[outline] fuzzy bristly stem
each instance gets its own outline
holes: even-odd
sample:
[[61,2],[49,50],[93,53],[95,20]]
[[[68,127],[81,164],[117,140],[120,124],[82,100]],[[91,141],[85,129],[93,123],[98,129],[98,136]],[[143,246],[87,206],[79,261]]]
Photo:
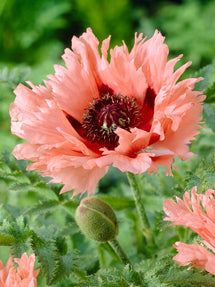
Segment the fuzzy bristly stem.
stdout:
[[132,268],[133,267],[129,259],[123,249],[119,243],[116,239],[115,239],[108,241],[109,244],[115,252],[120,259],[124,265],[125,265],[129,264]]
[[155,245],[155,241],[154,239],[152,230],[147,215],[144,205],[143,200],[141,196],[142,191],[141,191],[136,177],[133,173],[127,172],[127,175],[130,186],[133,193],[134,198],[137,211],[140,218],[143,229],[143,232],[145,237],[149,244]]
[[140,274],[136,271],[135,270],[132,264],[124,251],[119,243],[116,239],[114,239],[107,242],[109,244],[120,259],[121,261],[124,265],[128,265],[130,270],[132,270],[133,273],[135,273],[136,279],[140,285],[137,286],[142,286],[144,279],[143,275]]

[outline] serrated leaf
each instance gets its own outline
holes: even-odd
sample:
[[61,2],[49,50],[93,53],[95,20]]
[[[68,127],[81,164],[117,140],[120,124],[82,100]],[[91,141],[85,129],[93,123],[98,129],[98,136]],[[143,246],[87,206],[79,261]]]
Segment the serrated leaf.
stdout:
[[23,184],[30,184],[30,181],[28,177],[24,174],[23,173],[22,171],[14,171],[14,172],[8,175],[8,180],[9,178],[12,183],[13,181],[16,182]]
[[39,193],[47,198],[54,200],[58,201],[56,200],[58,200],[58,196],[53,192],[45,182],[40,182],[34,185],[35,190],[39,192]]
[[47,242],[54,239],[55,241],[58,235],[58,231],[56,226],[52,224],[52,225],[47,226],[49,227],[43,226],[35,230],[33,234],[43,241],[43,242]]
[[1,161],[9,167],[11,171],[14,171],[19,170],[16,164],[15,158],[12,156],[10,154],[8,150],[6,150],[2,153],[1,160]]
[[47,212],[51,210],[56,208],[56,207],[59,203],[58,201],[54,200],[45,200],[47,201],[42,201],[30,208],[29,208],[25,211],[24,211],[23,215],[39,215]]
[[70,275],[77,263],[77,251],[73,251],[73,252],[66,254],[60,257],[60,266],[59,271],[61,272],[63,271],[65,273],[66,277],[69,277]]
[[20,243],[16,243],[16,242],[11,245],[11,247],[10,247],[13,258],[21,258],[22,254],[31,248],[30,241],[30,239],[28,239],[24,242]]
[[78,252],[74,251],[68,254],[65,254],[67,250],[67,245],[65,239],[62,237],[57,235],[57,232],[55,226],[50,226],[47,228],[43,227],[37,230],[32,232],[32,238],[31,242],[32,248],[37,256],[47,280],[47,284],[50,285],[55,284],[59,282],[69,276],[72,272],[77,262],[77,253]]
[[20,216],[14,223],[14,221],[12,222],[5,219],[0,227],[0,233],[3,237],[2,238],[3,242],[2,240],[3,243],[7,235],[9,242],[23,243],[24,242],[30,237],[31,233],[29,227],[24,224],[23,217]]
[[59,264],[59,260],[57,252],[57,248],[54,239],[45,240],[39,236],[36,232],[32,232],[32,240],[31,242],[32,248],[38,259],[42,267],[42,269],[45,274],[47,280],[47,284],[49,285],[55,277],[56,271]]
[[14,67],[14,68],[9,71],[8,67],[4,67],[0,72],[0,83],[1,83],[6,87],[10,88],[14,90],[19,83],[24,82],[24,81],[27,77],[29,74],[31,70],[29,67],[23,68]]
[[63,202],[62,202],[60,206],[69,214],[73,216],[74,216],[76,208],[77,208],[78,204],[75,202],[71,200]]
[[110,268],[112,267],[100,269],[97,274],[96,274],[87,278],[89,279],[84,282],[80,282],[80,286],[82,287],[93,286],[98,286],[107,287],[111,286],[116,287],[120,286],[127,287],[143,286],[141,282],[140,283],[140,278],[138,273],[128,266],[123,267],[123,266],[119,268]]
[[4,180],[9,186],[9,190],[14,191],[25,192],[29,192],[31,191],[36,192],[48,199],[58,201],[58,197],[55,192],[55,191],[50,188],[50,186],[43,181],[41,181],[41,177],[36,173],[25,171],[26,163],[25,161],[18,161],[7,152],[9,151],[4,151],[0,160],[0,179]]
[[141,270],[144,274],[144,286],[156,287],[167,286],[171,287],[174,286],[181,286],[187,287],[196,286],[203,287],[201,286],[207,287],[211,287],[215,286],[215,277],[208,273],[194,268],[187,270],[187,267],[180,267],[177,263],[173,261],[171,256],[165,256],[156,260],[152,259],[144,260],[140,263],[135,265],[136,270]]
[[213,63],[202,68],[197,72],[195,73],[195,77],[202,77],[205,79],[201,81],[197,83],[196,82],[195,89],[199,91],[200,91],[208,89],[213,84],[214,80],[212,82],[211,78],[214,68],[214,67]]
[[16,178],[9,176],[3,176],[4,180],[9,184],[9,190],[13,192],[34,192],[44,196],[45,198],[53,201],[58,201],[58,198],[56,194],[43,182],[39,182],[35,184],[30,183],[26,184],[27,183],[21,183],[17,181],[16,182]]
[[203,181],[203,179],[202,179],[198,176],[190,172],[187,172],[186,180],[187,182],[186,189],[190,189],[194,186],[196,186],[200,185]]
[[206,96],[205,102],[210,103],[215,102],[215,82],[214,82],[211,87],[208,88],[205,93],[207,97]]
[[204,104],[204,109],[203,111],[204,117],[206,120],[206,121],[211,129],[215,132],[215,111],[211,105],[209,104]]
[[75,267],[77,262],[77,253],[75,250],[74,252],[61,256],[59,256],[59,262],[57,266],[57,270],[55,270],[55,277],[54,277],[51,279],[49,284],[55,284],[69,277],[74,270]]
[[208,273],[203,272],[199,272],[199,270],[193,269],[189,270],[188,271],[186,267],[184,268],[179,266],[175,266],[170,268],[166,276],[163,278],[164,282],[171,284],[171,285],[175,283],[180,284],[182,285],[180,286],[187,286],[187,284],[190,284],[190,286],[197,286],[202,287],[200,286],[209,287],[214,287],[215,285],[215,277]]

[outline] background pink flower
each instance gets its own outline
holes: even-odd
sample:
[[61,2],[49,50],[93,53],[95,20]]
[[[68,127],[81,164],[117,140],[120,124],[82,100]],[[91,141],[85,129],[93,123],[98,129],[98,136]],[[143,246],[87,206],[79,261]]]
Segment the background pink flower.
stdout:
[[[165,200],[163,206],[164,210],[168,217],[165,217],[164,220],[173,221],[172,225],[182,225],[190,228],[203,238],[200,242],[201,245],[197,244],[187,244],[180,242],[176,242],[173,246],[177,249],[178,253],[173,259],[177,261],[179,265],[185,266],[191,264],[195,267],[207,270],[209,272],[215,275],[215,256],[212,252],[215,252],[215,200],[214,196],[215,194],[215,190],[209,189],[203,194],[197,194],[197,187],[193,187],[191,194],[191,199],[188,192],[185,193],[182,200],[176,196],[176,202],[171,199]],[[213,251],[209,252],[204,246],[205,246]]]
[[26,253],[24,253],[20,259],[15,257],[14,262],[18,263],[17,272],[16,271],[15,272],[12,255],[8,260],[5,267],[3,264],[0,259],[0,287],[33,287],[37,286],[36,277],[37,277],[39,273],[39,269],[35,271],[34,272],[35,255],[33,254],[28,257]]
[[66,49],[63,58],[66,64],[66,68],[58,65],[55,66],[55,75],[48,75],[49,81],[44,81],[45,85],[36,86],[28,82],[32,89],[20,84],[15,91],[16,97],[10,108],[12,122],[11,131],[28,142],[15,147],[13,153],[17,159],[26,159],[35,162],[28,166],[28,170],[38,170],[45,176],[53,177],[52,182],[59,182],[64,184],[61,193],[74,189],[73,195],[84,193],[87,189],[89,194],[93,193],[98,182],[105,174],[111,164],[123,171],[129,171],[136,174],[140,174],[147,171],[156,172],[158,165],[164,165],[170,174],[175,155],[184,160],[188,159],[192,154],[187,146],[197,133],[201,119],[203,97],[200,92],[193,91],[195,83],[202,79],[189,78],[178,82],[181,75],[191,63],[190,61],[174,72],[174,67],[181,57],[166,61],[169,51],[162,35],[157,30],[151,39],[147,40],[140,35],[135,34],[135,43],[130,53],[125,44],[110,50],[110,63],[107,59],[110,37],[104,40],[101,47],[101,56],[98,47],[99,43],[92,30],[88,29],[80,38],[72,37],[72,50]]

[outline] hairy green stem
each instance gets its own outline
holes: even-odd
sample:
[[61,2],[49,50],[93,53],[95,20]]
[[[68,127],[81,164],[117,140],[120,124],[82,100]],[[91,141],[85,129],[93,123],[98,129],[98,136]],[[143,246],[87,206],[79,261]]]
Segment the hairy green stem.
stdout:
[[137,211],[141,221],[141,223],[143,227],[143,232],[145,237],[148,242],[149,243],[155,245],[155,241],[153,235],[149,220],[148,219],[147,215],[143,202],[141,195],[142,192],[141,191],[136,177],[133,173],[127,172],[127,175],[130,186],[133,193],[134,198]]
[[116,239],[114,239],[109,241],[108,242],[108,243],[112,248],[118,256],[124,265],[125,265],[129,264],[132,268],[133,267],[129,259],[119,243]]
[[142,286],[143,280],[144,280],[143,276],[142,276],[136,271],[135,270],[132,264],[124,251],[119,243],[116,239],[114,239],[107,242],[110,246],[111,246],[114,251],[118,256],[124,265],[128,265],[130,270],[132,270],[132,271],[135,275],[139,285],[137,286]]

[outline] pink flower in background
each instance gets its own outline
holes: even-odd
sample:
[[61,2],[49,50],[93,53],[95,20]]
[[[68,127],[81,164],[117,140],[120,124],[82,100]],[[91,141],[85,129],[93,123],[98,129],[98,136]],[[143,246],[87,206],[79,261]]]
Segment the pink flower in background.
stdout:
[[8,260],[5,267],[1,260],[0,261],[0,287],[36,287],[37,285],[36,278],[39,274],[39,270],[34,271],[35,255],[33,254],[28,257],[26,253],[24,253],[20,259],[15,257],[14,261],[18,264],[17,271],[18,272],[15,271],[12,257],[11,255],[9,259]]
[[15,89],[16,98],[9,109],[12,121],[12,132],[28,142],[16,146],[13,153],[17,159],[26,159],[35,162],[28,166],[28,170],[39,170],[43,176],[53,177],[52,182],[61,182],[64,186],[61,193],[74,189],[73,195],[84,193],[87,189],[89,194],[93,193],[98,182],[105,174],[110,164],[124,172],[128,171],[136,174],[140,174],[147,171],[156,172],[159,165],[164,165],[170,174],[175,155],[183,160],[190,158],[192,154],[189,150],[188,145],[197,133],[201,119],[203,95],[199,92],[193,90],[195,84],[203,78],[191,78],[179,81],[180,76],[191,63],[190,61],[174,72],[174,67],[181,57],[167,61],[169,51],[162,35],[157,30],[151,39],[147,40],[135,34],[135,43],[130,53],[125,44],[110,50],[110,61],[107,61],[110,37],[103,41],[101,47],[101,55],[98,49],[99,42],[91,30],[87,30],[80,38],[72,37],[72,50],[66,49],[63,58],[67,67],[55,65],[55,75],[49,75],[45,85],[35,86],[29,82],[31,89],[21,84]]
[[[193,187],[191,194],[191,199],[187,191],[184,195],[182,201],[179,197],[176,198],[177,202],[173,201],[172,199],[166,200],[164,202],[163,208],[168,217],[165,217],[164,220],[171,221],[173,222],[172,225],[182,225],[190,228],[199,235],[200,235],[203,240],[200,241],[200,245],[196,243],[197,244],[187,244],[180,242],[176,242],[173,246],[177,249],[178,253],[173,259],[177,261],[179,265],[183,266],[191,264],[195,267],[207,270],[209,272],[215,275],[215,254],[214,256],[215,248],[215,190],[209,189],[203,194],[197,194],[197,188]],[[204,246],[205,246],[213,252],[211,252],[207,250]]]

